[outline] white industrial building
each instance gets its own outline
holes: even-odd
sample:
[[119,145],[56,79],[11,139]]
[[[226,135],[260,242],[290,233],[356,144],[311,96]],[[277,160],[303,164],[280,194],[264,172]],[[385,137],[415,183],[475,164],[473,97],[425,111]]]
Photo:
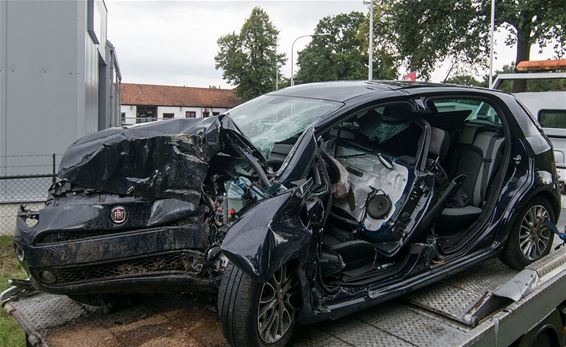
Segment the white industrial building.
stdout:
[[103,0],[77,0],[55,1],[31,0],[0,0],[0,234],[12,234],[15,225],[17,212],[21,203],[34,208],[40,208],[47,195],[47,190],[52,183],[62,154],[68,146],[79,138],[105,128],[121,124],[119,86],[121,78],[114,47],[107,39],[107,8]]
[[79,138],[105,128],[120,125],[119,92],[120,75],[114,48],[107,40],[107,9],[103,0],[52,1],[32,0],[27,1],[1,0],[0,8],[0,175],[38,174],[38,162],[40,155],[62,154],[70,144]]
[[107,40],[107,8],[103,0],[75,0],[55,1],[33,0],[0,0],[0,234],[10,234],[13,230],[20,203],[39,209],[45,199],[62,155],[69,145],[79,138],[105,128],[121,124],[119,86],[121,78],[114,48]]
[[121,88],[121,96],[122,100],[121,111],[123,124],[133,124],[151,121],[178,118],[197,118],[217,115],[226,111],[240,103],[233,90],[214,88],[204,88],[142,84],[122,83]]

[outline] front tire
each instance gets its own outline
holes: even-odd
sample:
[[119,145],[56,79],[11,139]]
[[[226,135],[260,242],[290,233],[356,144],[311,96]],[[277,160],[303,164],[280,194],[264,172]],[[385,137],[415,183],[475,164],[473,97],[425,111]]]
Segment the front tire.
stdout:
[[223,333],[228,343],[232,346],[274,347],[285,346],[292,334],[295,323],[298,289],[296,275],[290,266],[286,264],[276,271],[267,282],[263,284],[253,281],[250,276],[237,267],[230,263],[225,270],[218,294],[218,307]]
[[546,199],[538,197],[531,200],[527,204],[521,211],[518,217],[515,221],[509,235],[503,251],[500,258],[504,263],[513,268],[520,270],[529,264],[547,255],[551,249],[554,237],[553,232],[548,229],[543,221],[547,218],[553,223],[555,223],[555,217],[553,208]]

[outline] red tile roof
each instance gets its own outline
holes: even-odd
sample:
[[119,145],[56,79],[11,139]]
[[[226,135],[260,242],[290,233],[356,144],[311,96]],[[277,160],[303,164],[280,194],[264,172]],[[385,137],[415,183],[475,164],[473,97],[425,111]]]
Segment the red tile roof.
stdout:
[[165,106],[180,106],[211,107],[232,108],[240,103],[233,90],[225,89],[204,88],[160,85],[141,84],[121,83],[121,103],[124,105],[142,105]]

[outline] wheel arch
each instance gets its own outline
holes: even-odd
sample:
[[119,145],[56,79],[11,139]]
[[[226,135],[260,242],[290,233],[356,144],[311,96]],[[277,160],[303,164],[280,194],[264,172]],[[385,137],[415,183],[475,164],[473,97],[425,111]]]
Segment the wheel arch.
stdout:
[[555,218],[558,220],[560,215],[561,209],[561,204],[560,200],[555,199],[555,197],[551,191],[547,190],[542,190],[537,193],[530,198],[529,200],[536,199],[534,198],[540,197],[548,201],[551,206],[552,206]]
[[502,247],[506,242],[512,229],[520,214],[528,203],[537,198],[541,198],[546,200],[551,206],[553,210],[556,221],[558,221],[560,214],[561,208],[560,204],[560,200],[557,201],[552,191],[548,189],[540,189],[530,194],[524,199],[523,199],[521,204],[517,205],[506,225],[504,229],[505,231],[501,240]]
[[547,254],[552,248],[552,240],[554,235],[550,232],[550,242],[545,244],[545,247],[538,258],[532,259],[525,256],[522,250],[517,250],[519,247],[519,228],[517,224],[524,214],[527,208],[536,204],[545,204],[549,214],[554,214],[555,222],[557,221],[560,211],[559,203],[557,202],[556,195],[551,191],[544,189],[538,189],[521,200],[521,203],[515,206],[511,216],[503,230],[505,230],[499,241],[500,250],[499,257],[504,263],[513,268],[520,270],[533,261]]
[[[523,210],[526,205],[534,199],[541,198],[547,201],[551,206],[553,210],[556,220],[558,220],[560,213],[561,209],[560,204],[560,199],[556,199],[555,194],[549,189],[543,188],[535,191],[527,196],[527,197],[517,210],[519,211]],[[517,219],[518,213],[515,213],[513,220],[513,222]]]

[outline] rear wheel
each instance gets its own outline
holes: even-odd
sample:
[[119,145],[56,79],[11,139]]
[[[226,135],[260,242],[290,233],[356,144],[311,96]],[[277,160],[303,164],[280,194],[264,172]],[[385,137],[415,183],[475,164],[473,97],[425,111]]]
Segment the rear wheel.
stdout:
[[218,296],[218,308],[224,336],[230,345],[235,346],[284,346],[292,335],[297,311],[298,291],[298,281],[295,273],[290,266],[286,264],[276,271],[266,283],[262,284],[254,281],[245,273],[233,264],[229,264],[224,273]]
[[535,198],[528,203],[522,210],[515,222],[510,233],[503,252],[500,257],[503,262],[516,269],[522,269],[527,265],[541,258],[549,253],[552,246],[554,235],[546,226],[544,222],[546,218],[555,223],[554,211],[546,199],[540,198]]

